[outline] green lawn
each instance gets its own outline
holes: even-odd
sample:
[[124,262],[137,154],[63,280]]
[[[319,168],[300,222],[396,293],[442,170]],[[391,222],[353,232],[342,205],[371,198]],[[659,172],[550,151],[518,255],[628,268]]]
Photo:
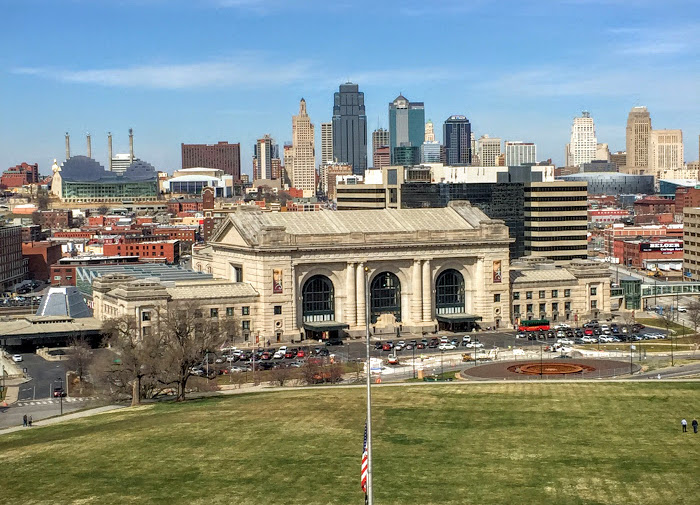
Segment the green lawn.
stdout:
[[[575,383],[439,384],[376,388],[374,392],[375,494],[376,504],[676,504],[697,504],[700,496],[697,462],[700,458],[700,435],[680,433],[680,418],[700,415],[700,383],[649,382],[633,383]],[[26,430],[0,437],[2,461],[1,503],[36,504],[313,504],[363,504],[359,485],[359,469],[364,421],[364,390],[330,388],[195,400],[180,404],[167,403],[119,411],[56,426]]]
[[[666,322],[661,318],[636,318],[635,322],[648,326],[662,329],[666,329]],[[693,328],[685,326],[681,324],[674,322],[670,322],[668,329],[674,332],[678,335],[684,335],[693,333]]]

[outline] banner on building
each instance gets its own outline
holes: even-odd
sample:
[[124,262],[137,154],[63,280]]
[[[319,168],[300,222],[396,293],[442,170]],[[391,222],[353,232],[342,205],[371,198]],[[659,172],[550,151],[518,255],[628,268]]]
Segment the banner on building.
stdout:
[[283,269],[273,269],[273,294],[283,294]]
[[661,241],[659,242],[644,242],[640,244],[640,252],[660,252],[663,254],[671,254],[675,252],[683,252],[683,241],[671,241],[665,242]]
[[493,282],[496,283],[501,283],[502,281],[502,269],[501,264],[502,264],[501,260],[497,260],[493,261]]

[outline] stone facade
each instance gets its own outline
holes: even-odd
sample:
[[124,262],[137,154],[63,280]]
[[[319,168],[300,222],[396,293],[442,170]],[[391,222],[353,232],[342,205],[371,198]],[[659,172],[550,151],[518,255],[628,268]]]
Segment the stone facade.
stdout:
[[581,323],[585,320],[599,318],[610,313],[611,308],[610,297],[610,273],[606,264],[585,260],[574,260],[564,265],[557,265],[551,260],[528,258],[513,263],[510,269],[511,313],[513,321],[529,319],[547,319],[553,322]]
[[[211,271],[215,277],[248,283],[259,293],[259,311],[255,323],[262,337],[277,340],[308,338],[317,329],[327,338],[323,328],[343,328],[351,335],[364,335],[366,319],[366,290],[373,285],[377,288],[377,301],[372,300],[371,328],[374,333],[432,330],[448,319],[467,321],[481,320],[481,325],[509,325],[508,296],[508,230],[502,222],[493,220],[467,203],[461,202],[442,209],[389,209],[368,211],[322,212],[304,214],[264,213],[256,209],[242,208],[228,216],[228,220],[218,227],[210,245],[194,252],[192,265],[195,270]],[[308,283],[318,276],[325,282],[330,281],[329,293],[318,299],[322,314],[312,314],[306,310],[310,296]],[[448,273],[455,280],[453,307],[437,306],[437,299],[446,300],[444,283]],[[379,293],[381,285],[386,289],[382,292],[396,302],[391,309],[382,306]]]

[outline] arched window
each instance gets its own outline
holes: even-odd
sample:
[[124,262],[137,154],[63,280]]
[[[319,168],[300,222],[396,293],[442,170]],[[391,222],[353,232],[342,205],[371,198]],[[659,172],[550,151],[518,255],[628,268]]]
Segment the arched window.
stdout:
[[465,284],[464,279],[461,273],[454,269],[449,269],[442,272],[438,277],[436,281],[436,314],[456,314],[465,312]]
[[393,314],[397,322],[401,321],[401,289],[400,282],[397,276],[390,272],[384,272],[377,275],[372,281],[370,290],[371,302],[371,322],[375,324],[380,314],[387,313]]
[[303,322],[326,321],[331,321],[335,319],[334,308],[334,288],[332,282],[328,277],[321,275],[315,275],[306,281],[302,290],[302,302]]

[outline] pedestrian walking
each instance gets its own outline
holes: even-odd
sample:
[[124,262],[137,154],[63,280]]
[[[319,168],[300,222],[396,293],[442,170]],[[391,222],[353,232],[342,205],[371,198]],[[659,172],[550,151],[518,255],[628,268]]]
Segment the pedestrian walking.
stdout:
[[684,417],[681,421],[682,428],[682,432],[684,433],[687,432],[687,421]]
[[694,418],[692,421],[691,425],[692,425],[694,433],[697,434],[698,432],[698,423],[697,419]]
[[28,424],[30,428],[32,425],[32,416],[30,415],[28,419]]
[[28,418],[26,414],[23,417],[23,426],[26,427],[28,426]]

